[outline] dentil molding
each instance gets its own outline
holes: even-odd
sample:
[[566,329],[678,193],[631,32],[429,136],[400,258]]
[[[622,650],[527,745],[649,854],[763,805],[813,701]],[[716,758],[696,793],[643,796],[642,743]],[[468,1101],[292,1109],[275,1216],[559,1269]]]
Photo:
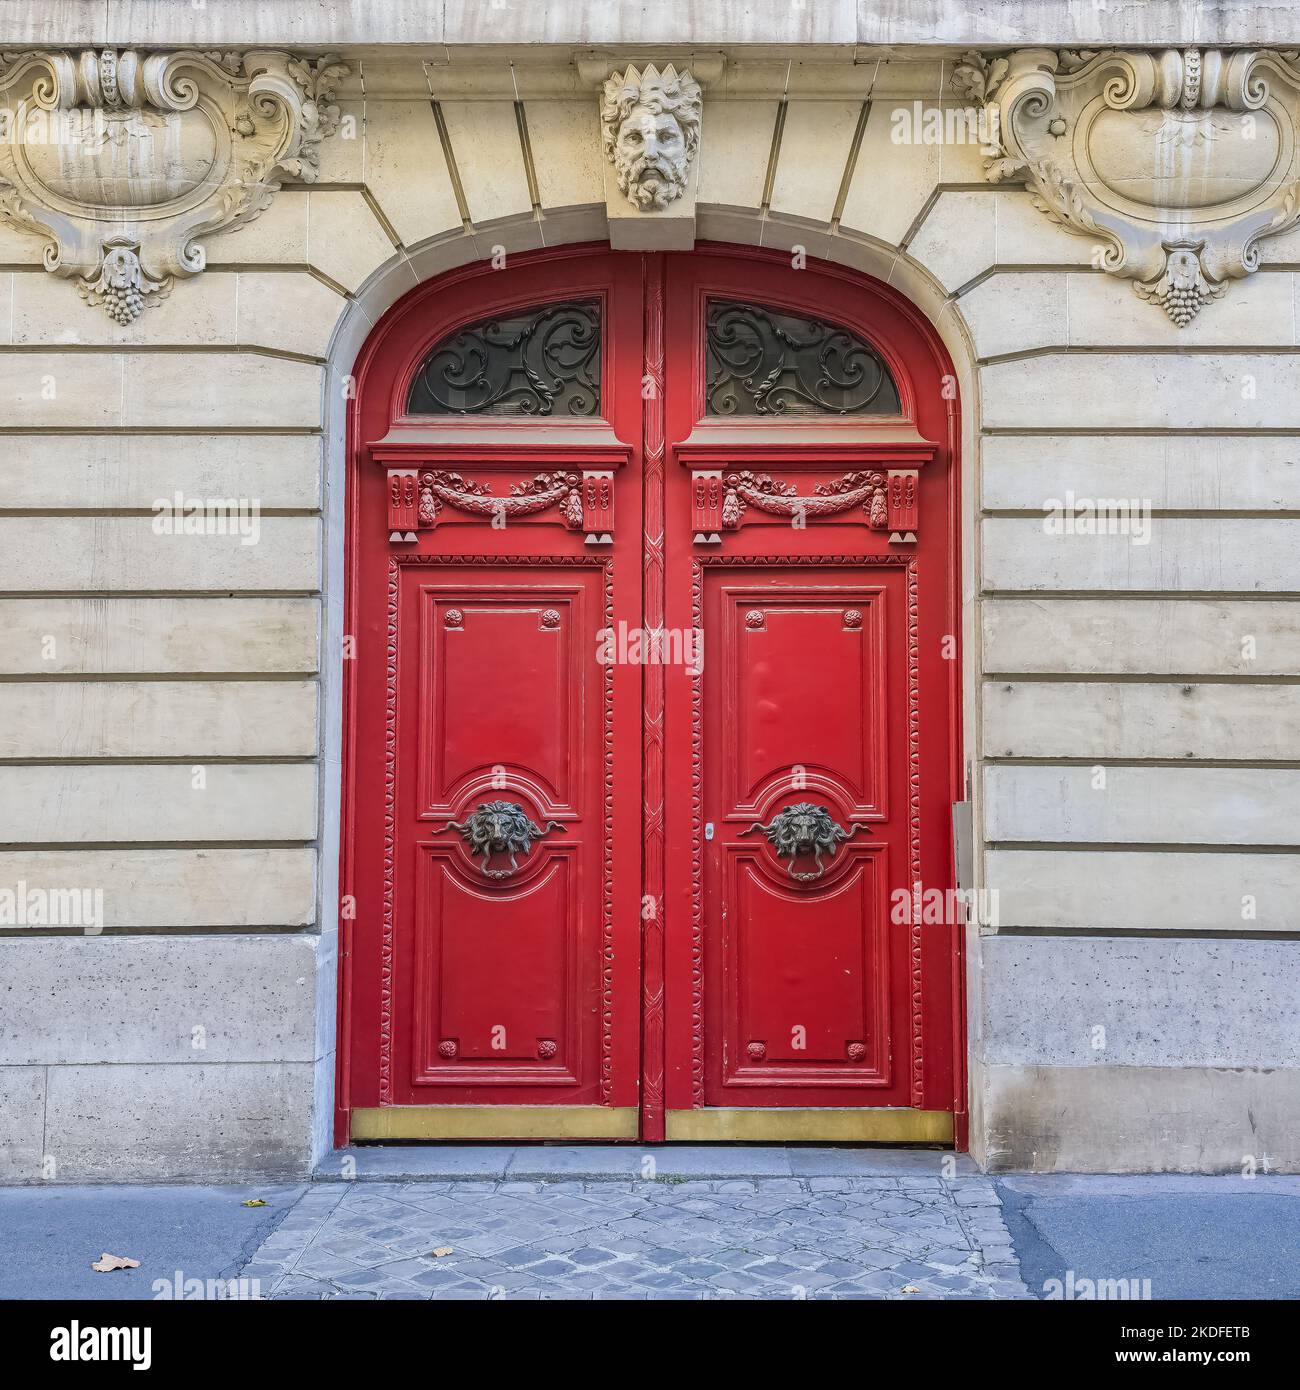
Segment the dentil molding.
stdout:
[[1187,48],[1149,52],[1125,50],[1098,52],[1027,49],[993,58],[970,52],[956,65],[953,87],[982,108],[992,157],[986,161],[986,176],[993,182],[1023,178],[1040,210],[1068,230],[1097,241],[1101,269],[1132,280],[1139,296],[1160,306],[1180,328],[1191,321],[1204,304],[1259,266],[1259,239],[1285,231],[1300,219],[1300,71],[1295,53]]
[[0,182],[0,218],[47,239],[43,260],[47,271],[75,280],[82,297],[125,325],[170,292],[174,279],[201,273],[207,259],[199,238],[249,222],[268,207],[286,176],[312,182],[317,175],[319,142],[338,128],[339,112],[333,101],[336,83],[349,70],[338,60],[259,50],[242,53],[156,52],[106,49],[79,53],[40,51],[0,55]]

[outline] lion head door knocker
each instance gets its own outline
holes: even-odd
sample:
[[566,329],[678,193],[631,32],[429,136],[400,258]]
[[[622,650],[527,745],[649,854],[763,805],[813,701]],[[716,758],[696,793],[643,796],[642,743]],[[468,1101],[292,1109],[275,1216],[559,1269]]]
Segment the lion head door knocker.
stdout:
[[[522,806],[505,800],[484,802],[462,821],[448,821],[443,829],[454,829],[461,834],[470,853],[482,856],[480,867],[482,873],[489,878],[502,879],[512,876],[518,869],[517,854],[527,854],[534,840],[553,830],[563,830],[563,825],[551,820],[543,827],[532,821]],[[509,867],[501,869],[489,868],[492,855],[502,853],[509,855]]]
[[[810,803],[797,803],[786,808],[766,823],[756,822],[741,834],[763,831],[779,858],[786,859],[788,876],[797,881],[811,881],[822,877],[827,867],[822,861],[822,856],[833,857],[839,843],[850,839],[860,831],[870,833],[867,827],[855,824],[847,831],[833,820],[827,807]],[[797,871],[794,866],[798,857],[812,855],[816,867],[810,871]]]

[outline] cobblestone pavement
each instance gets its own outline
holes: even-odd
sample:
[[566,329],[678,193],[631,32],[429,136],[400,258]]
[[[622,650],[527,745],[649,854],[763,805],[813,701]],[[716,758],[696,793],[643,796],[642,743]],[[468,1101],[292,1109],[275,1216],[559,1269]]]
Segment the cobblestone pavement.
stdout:
[[280,1299],[696,1299],[1028,1298],[992,1183],[983,1177],[838,1177],[731,1180],[354,1182],[315,1185],[257,1250],[240,1277],[260,1280],[262,1296]]

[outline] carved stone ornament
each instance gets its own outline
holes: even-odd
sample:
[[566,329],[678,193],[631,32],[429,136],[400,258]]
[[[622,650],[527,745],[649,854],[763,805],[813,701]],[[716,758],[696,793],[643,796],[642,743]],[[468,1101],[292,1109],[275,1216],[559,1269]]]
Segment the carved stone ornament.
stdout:
[[613,164],[619,187],[634,207],[643,212],[661,210],[685,194],[690,170],[699,148],[702,97],[700,87],[687,69],[679,74],[671,63],[660,72],[652,63],[639,71],[634,65],[604,81],[601,105],[602,140],[607,159]]
[[1036,206],[1064,228],[1097,240],[1101,269],[1132,280],[1139,296],[1160,306],[1179,327],[1188,324],[1205,304],[1259,266],[1259,239],[1285,231],[1300,218],[1300,72],[1296,53],[1188,48],[1157,51],[1060,51],[1028,49],[993,58],[970,52],[956,65],[953,87],[983,108],[993,155],[985,166],[991,182],[1024,178]]
[[309,59],[267,50],[236,53],[105,51],[6,53],[0,60],[0,184],[0,218],[46,238],[44,267],[60,277],[75,278],[81,295],[124,325],[171,292],[174,279],[201,273],[207,260],[199,238],[249,222],[267,208],[285,176],[312,182],[318,173],[318,143],[339,126],[335,84],[349,69],[334,58]]

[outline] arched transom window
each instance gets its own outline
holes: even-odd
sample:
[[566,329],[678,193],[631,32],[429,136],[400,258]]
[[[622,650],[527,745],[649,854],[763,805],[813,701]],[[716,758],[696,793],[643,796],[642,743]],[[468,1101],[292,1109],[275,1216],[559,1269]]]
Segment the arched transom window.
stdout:
[[409,415],[599,416],[601,405],[601,303],[595,299],[533,307],[463,325],[437,343],[415,372],[405,408]]
[[705,414],[714,416],[869,415],[899,415],[901,411],[898,388],[881,355],[867,342],[840,325],[747,302],[720,299],[708,301],[705,329],[706,363]]

